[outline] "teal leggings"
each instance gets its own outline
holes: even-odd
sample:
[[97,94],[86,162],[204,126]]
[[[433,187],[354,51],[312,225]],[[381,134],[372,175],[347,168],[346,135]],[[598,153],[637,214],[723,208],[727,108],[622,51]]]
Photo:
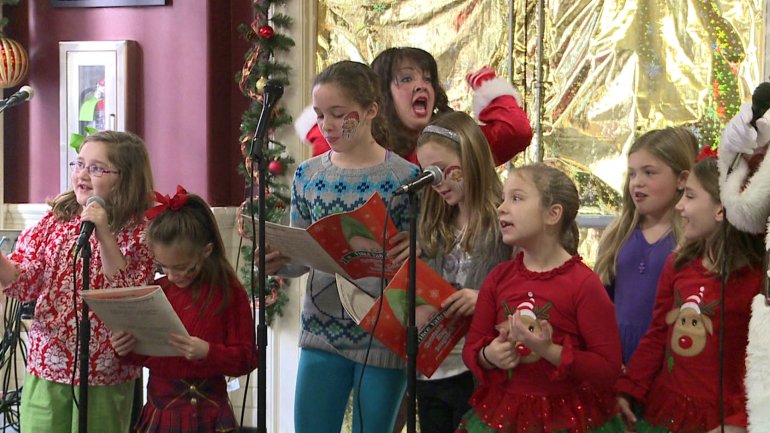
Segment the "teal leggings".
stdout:
[[[302,349],[299,363],[295,396],[294,420],[296,433],[340,432],[345,411],[351,391],[353,389],[353,433],[361,433],[357,394],[363,364],[349,360],[341,356],[320,350],[310,349]],[[367,366],[362,381],[360,401],[363,417],[364,433],[392,433],[395,421],[406,386],[405,370]]]

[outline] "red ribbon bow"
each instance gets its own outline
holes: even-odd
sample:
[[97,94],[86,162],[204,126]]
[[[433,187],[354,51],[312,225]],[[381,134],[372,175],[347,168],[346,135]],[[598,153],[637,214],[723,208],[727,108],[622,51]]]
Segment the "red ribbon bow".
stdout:
[[189,197],[187,191],[179,184],[175,194],[172,198],[167,195],[163,195],[156,191],[153,191],[154,197],[154,201],[160,204],[149,209],[145,212],[145,216],[150,220],[152,220],[168,209],[175,211],[183,207],[186,203]]
[[704,159],[714,157],[712,158],[717,158],[718,155],[717,150],[713,149],[712,147],[707,145],[708,146],[703,147],[698,155],[696,159],[696,161],[700,161]]

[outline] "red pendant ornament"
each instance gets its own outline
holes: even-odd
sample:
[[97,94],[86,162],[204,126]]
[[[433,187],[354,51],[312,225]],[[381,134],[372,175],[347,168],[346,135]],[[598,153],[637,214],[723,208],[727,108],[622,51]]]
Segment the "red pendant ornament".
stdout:
[[266,39],[271,39],[274,35],[274,29],[269,25],[262,25],[258,30],[258,34],[261,38]]
[[283,174],[284,170],[284,166],[282,162],[276,160],[269,162],[268,168],[269,172],[273,174],[274,175],[279,175]]
[[28,56],[25,50],[19,43],[12,39],[5,37],[0,37],[0,88],[6,88],[13,87],[20,83],[27,73],[29,65],[29,61]]

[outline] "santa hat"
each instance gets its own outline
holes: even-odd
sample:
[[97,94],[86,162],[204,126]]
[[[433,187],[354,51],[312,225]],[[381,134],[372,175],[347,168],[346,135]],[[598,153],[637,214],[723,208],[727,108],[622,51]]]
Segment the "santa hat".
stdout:
[[680,308],[680,311],[686,309],[684,308],[689,308],[695,310],[697,314],[701,314],[700,304],[701,304],[703,300],[703,295],[706,287],[701,286],[698,293],[688,296],[685,301]]
[[529,299],[521,303],[517,306],[516,310],[520,312],[523,317],[525,315],[530,317],[534,320],[537,320],[537,317],[534,311],[535,306],[532,292],[528,292]]

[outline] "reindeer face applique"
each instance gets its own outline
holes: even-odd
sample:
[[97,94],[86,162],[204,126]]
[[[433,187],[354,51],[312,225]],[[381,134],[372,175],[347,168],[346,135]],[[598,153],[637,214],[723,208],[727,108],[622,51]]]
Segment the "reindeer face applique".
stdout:
[[690,296],[681,303],[679,307],[672,309],[666,316],[666,323],[674,326],[670,342],[671,351],[679,356],[690,357],[700,354],[705,348],[708,335],[713,335],[713,325],[711,320],[707,315],[714,305],[703,305],[703,293],[706,289],[702,286],[698,293]]
[[[506,320],[496,325],[496,329],[506,328],[510,333],[510,321],[507,316],[520,312],[521,322],[527,326],[528,330],[538,336],[542,336],[542,328],[539,320],[545,320],[551,318],[547,312],[553,305],[549,303],[542,307],[536,307],[532,292],[528,292],[529,299],[520,303],[515,310],[511,310],[505,301],[503,301],[503,306],[506,313]],[[541,359],[540,355],[535,353],[528,347],[517,340],[514,344],[515,349],[520,356],[520,363],[527,364],[536,362]]]

